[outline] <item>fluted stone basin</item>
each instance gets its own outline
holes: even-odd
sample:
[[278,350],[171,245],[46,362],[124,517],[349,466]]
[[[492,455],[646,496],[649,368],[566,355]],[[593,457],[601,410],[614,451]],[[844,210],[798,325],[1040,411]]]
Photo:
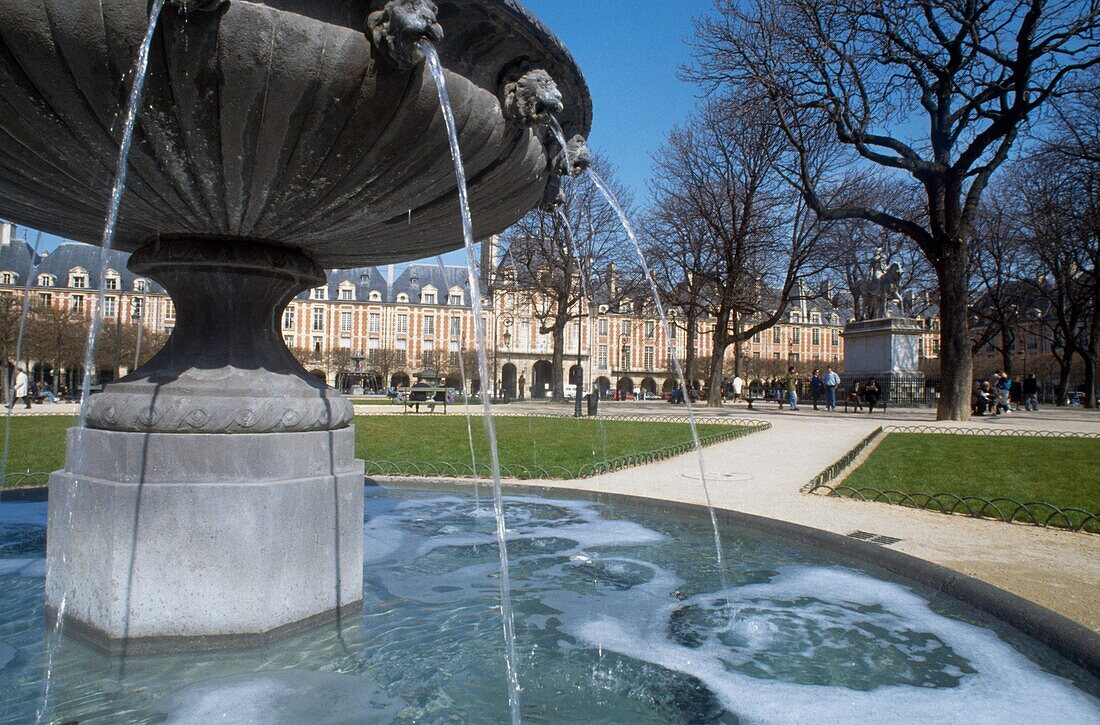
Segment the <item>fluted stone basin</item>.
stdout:
[[[361,606],[363,463],[355,460],[351,404],[304,371],[288,351],[277,325],[281,310],[294,295],[324,281],[323,269],[414,259],[458,248],[463,243],[455,177],[437,90],[423,63],[420,39],[433,41],[441,55],[467,173],[475,233],[480,239],[501,231],[538,204],[555,202],[561,174],[572,173],[587,154],[562,152],[545,123],[553,114],[579,147],[590,126],[591,105],[582,75],[556,38],[514,0],[175,0],[168,0],[154,39],[115,245],[132,254],[130,268],[160,281],[177,302],[178,322],[166,347],[147,364],[88,401],[87,428],[70,433],[66,469],[52,475],[46,607],[69,621],[66,631],[109,649],[134,646],[151,650],[251,644]],[[101,240],[136,55],[148,25],[148,0],[0,0],[0,214],[22,224],[94,244]]]
[[[158,235],[256,239],[301,249],[323,268],[348,267],[418,258],[457,248],[462,242],[454,176],[436,90],[422,64],[403,69],[372,45],[367,18],[380,4],[354,0],[232,0],[212,11],[181,13],[166,7],[152,52],[146,94],[132,152],[116,247],[131,252]],[[147,0],[0,0],[0,197],[5,215],[17,222],[91,244],[100,241],[130,81],[129,72],[147,24]],[[548,71],[565,99],[559,120],[567,133],[587,135],[592,112],[586,86],[565,48],[538,21],[512,0],[441,0],[437,18],[445,34],[439,46],[458,126],[478,239],[503,230],[540,201],[549,178],[548,130],[505,120],[500,97],[509,78],[538,67]]]

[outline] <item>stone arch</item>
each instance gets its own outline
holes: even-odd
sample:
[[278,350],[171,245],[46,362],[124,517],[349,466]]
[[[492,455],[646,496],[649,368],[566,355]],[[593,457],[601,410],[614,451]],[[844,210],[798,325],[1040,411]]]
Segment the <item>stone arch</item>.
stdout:
[[599,397],[605,399],[608,397],[612,386],[610,379],[605,376],[599,376],[596,381],[596,386],[599,393]]
[[327,384],[327,377],[326,373],[322,370],[318,369],[313,369],[308,372],[311,376]]
[[502,386],[502,394],[509,400],[514,400],[517,396],[517,385],[518,375],[516,366],[512,363],[506,363],[502,368],[501,376]]
[[669,377],[671,378],[666,378],[662,385],[662,394],[667,395],[674,391],[678,385],[677,379]]
[[553,379],[553,368],[551,362],[546,360],[539,360],[533,365],[532,370],[531,397],[535,399],[547,398],[551,387]]
[[641,381],[640,387],[643,393],[649,392],[647,393],[657,394],[657,384],[655,379],[651,377],[646,377]]
[[625,394],[627,393],[632,394],[634,389],[634,384],[632,378],[624,376],[617,381],[616,388],[617,392],[621,394]]
[[390,381],[390,386],[395,388],[408,387],[411,383],[408,373],[404,372],[397,372],[392,375]]

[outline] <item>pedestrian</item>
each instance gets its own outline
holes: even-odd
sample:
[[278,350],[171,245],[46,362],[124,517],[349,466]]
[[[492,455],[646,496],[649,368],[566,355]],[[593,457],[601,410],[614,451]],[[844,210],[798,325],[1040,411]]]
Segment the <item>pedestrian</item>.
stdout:
[[875,406],[880,398],[881,391],[875,378],[871,377],[868,381],[863,390],[864,396],[869,408],[869,414],[873,414]]
[[527,382],[525,376],[522,372],[518,381],[518,397],[520,401],[525,400],[525,393]]
[[789,408],[792,412],[798,410],[797,381],[794,366],[789,366],[785,381],[786,389],[789,401]]
[[1038,408],[1038,403],[1039,385],[1035,374],[1031,373],[1024,381],[1022,386],[1023,402],[1025,411],[1037,412]]
[[29,384],[28,377],[22,367],[18,367],[14,383],[13,398],[9,406],[9,410],[14,408],[15,403],[21,398],[24,400],[26,409],[31,409],[31,401],[29,393]]
[[818,400],[824,390],[824,383],[819,374],[819,370],[815,368],[812,372],[811,384],[810,385],[813,410],[818,410]]
[[744,380],[737,374],[732,381],[733,402],[737,403],[741,401],[741,397],[744,384]]
[[1011,380],[1007,372],[1003,371],[997,375],[997,380],[995,384],[996,398],[996,414],[1011,412],[1010,394]]
[[830,411],[836,411],[836,392],[840,382],[840,378],[831,366],[827,366],[827,371],[824,377],[823,382],[825,389],[826,408]]

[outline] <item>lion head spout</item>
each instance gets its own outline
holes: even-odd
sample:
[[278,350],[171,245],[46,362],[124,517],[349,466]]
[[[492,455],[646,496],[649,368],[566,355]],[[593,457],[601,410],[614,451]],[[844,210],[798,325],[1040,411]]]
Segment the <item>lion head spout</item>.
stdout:
[[437,6],[430,0],[388,0],[382,9],[371,13],[368,18],[368,29],[378,51],[402,69],[409,69],[423,62],[424,57],[420,44],[422,38],[438,44],[443,38],[443,31],[437,20]]
[[554,81],[545,70],[537,69],[526,72],[516,80],[505,83],[502,90],[502,106],[507,119],[523,127],[530,127],[548,122],[550,118],[563,110],[563,98]]

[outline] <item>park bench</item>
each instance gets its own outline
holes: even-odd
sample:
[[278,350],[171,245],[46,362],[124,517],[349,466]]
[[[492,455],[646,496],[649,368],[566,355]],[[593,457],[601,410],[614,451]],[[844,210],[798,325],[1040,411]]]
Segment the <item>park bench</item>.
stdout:
[[[866,408],[868,404],[861,394],[849,390],[844,393],[843,398],[844,412],[849,412],[849,406],[852,406],[854,412],[862,412],[862,408]],[[887,408],[887,401],[883,395],[876,403],[876,410],[885,412]],[[838,399],[840,398],[840,394],[838,390]]]
[[763,395],[759,393],[754,393],[750,391],[742,398],[747,404],[748,410],[754,410],[753,406],[755,402],[774,402],[778,403],[778,406],[781,410],[785,401],[783,398],[776,398],[773,396],[767,395]]
[[449,388],[435,387],[419,387],[398,388],[398,400],[403,406],[403,413],[408,413],[410,408],[415,412],[419,412],[418,407],[426,404],[429,413],[435,412],[436,405],[443,405],[443,413],[447,413],[450,392]]

